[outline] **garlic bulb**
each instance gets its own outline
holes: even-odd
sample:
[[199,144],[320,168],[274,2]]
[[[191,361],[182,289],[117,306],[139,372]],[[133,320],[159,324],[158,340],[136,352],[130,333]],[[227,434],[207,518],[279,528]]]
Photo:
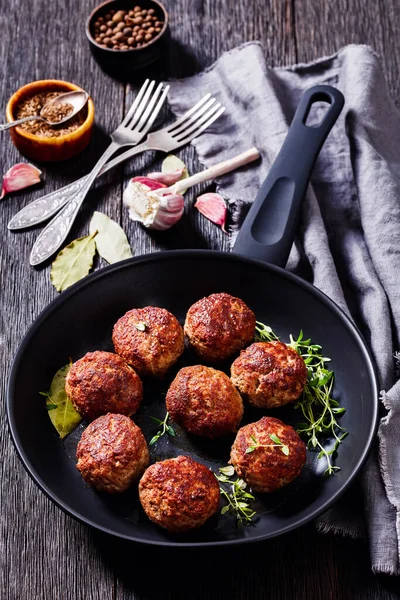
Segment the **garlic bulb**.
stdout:
[[[164,196],[153,193],[153,189],[158,189],[165,186],[158,183],[158,187],[150,186],[142,182],[146,178],[134,178],[129,183],[123,194],[123,204],[129,208],[129,216],[132,220],[140,222],[146,227],[158,230],[164,230],[169,228],[177,222],[182,216],[184,209],[184,197],[178,194],[171,194]],[[157,182],[153,181],[153,184]]]
[[[247,151],[215,165],[201,172],[181,180],[183,170],[170,173],[151,173],[152,177],[135,177],[129,183],[123,194],[123,204],[129,208],[129,215],[132,220],[141,222],[145,227],[161,230],[168,229],[180,219],[184,210],[184,199],[180,192],[184,193],[186,189],[222,175],[258,159],[260,155],[257,149],[253,147]],[[216,194],[210,194],[204,199],[198,200],[197,207],[205,216],[224,226],[226,215],[226,209],[223,198]],[[162,181],[176,181],[167,187]]]

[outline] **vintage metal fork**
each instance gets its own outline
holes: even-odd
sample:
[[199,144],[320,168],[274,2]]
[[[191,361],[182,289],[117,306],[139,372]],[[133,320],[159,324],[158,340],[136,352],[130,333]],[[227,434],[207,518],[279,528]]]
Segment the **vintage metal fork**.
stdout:
[[[187,143],[199,135],[208,127],[224,112],[225,108],[207,93],[202,99],[181,117],[171,124],[159,131],[150,133],[144,143],[126,151],[108,162],[102,169],[99,176],[124,161],[145,150],[154,149],[170,152]],[[73,194],[79,191],[87,179],[87,175],[78,180],[33,201],[19,211],[8,223],[8,229],[15,231],[37,225],[47,220],[59,211],[69,200]],[[191,132],[187,131],[192,127]]]
[[104,166],[114,153],[122,147],[135,145],[143,138],[152,125],[164,102],[170,86],[164,86],[161,82],[153,93],[155,82],[146,80],[139,93],[122,122],[110,135],[112,141],[86,178],[83,184],[70,198],[61,210],[45,228],[38,237],[31,252],[30,263],[36,265],[44,261],[58,249],[66,238],[85,198],[94,181]]

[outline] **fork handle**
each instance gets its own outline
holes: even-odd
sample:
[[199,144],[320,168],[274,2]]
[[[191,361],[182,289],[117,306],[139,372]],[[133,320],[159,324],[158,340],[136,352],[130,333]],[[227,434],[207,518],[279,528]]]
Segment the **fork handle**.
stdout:
[[112,141],[87,177],[81,188],[72,197],[64,207],[43,230],[37,239],[32,249],[30,257],[30,265],[36,266],[51,257],[60,247],[68,235],[74,221],[87,194],[92,184],[104,165],[120,146]]
[[[23,208],[12,218],[8,224],[8,229],[13,230],[18,230],[37,225],[47,220],[58,212],[64,206],[68,203],[72,196],[80,191],[82,187],[88,179],[89,175],[85,175],[76,181],[37,199],[33,201]],[[98,177],[124,161],[141,152],[150,149],[145,141],[143,143],[127,150],[123,153],[106,163],[97,176]]]

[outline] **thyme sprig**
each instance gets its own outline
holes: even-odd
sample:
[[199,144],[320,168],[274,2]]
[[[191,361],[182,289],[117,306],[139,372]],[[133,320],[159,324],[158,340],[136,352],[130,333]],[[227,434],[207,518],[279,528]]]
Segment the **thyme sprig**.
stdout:
[[150,439],[149,445],[154,445],[159,439],[161,437],[166,433],[175,438],[176,433],[172,426],[168,425],[169,413],[167,412],[163,421],[155,417],[150,416],[150,418],[161,426],[161,428],[151,440]]
[[289,455],[290,451],[288,446],[284,444],[276,434],[270,434],[269,436],[271,440],[275,442],[274,444],[260,444],[254,435],[250,435],[255,445],[250,445],[245,452],[247,454],[252,452],[258,448],[263,448],[280,447],[283,454],[287,456]]
[[[306,438],[309,448],[319,449],[318,459],[325,458],[327,465],[323,475],[330,476],[341,468],[333,464],[332,460],[335,456],[341,443],[348,433],[338,422],[337,418],[345,412],[345,408],[340,406],[338,402],[332,397],[334,378],[333,372],[326,367],[326,363],[330,362],[330,358],[322,356],[322,346],[312,343],[311,339],[305,339],[301,330],[296,340],[291,334],[288,346],[292,348],[304,359],[307,369],[307,381],[301,397],[295,404],[295,408],[301,411],[305,421],[296,425],[296,430],[302,437]],[[260,322],[256,322],[256,332],[261,341],[279,341],[279,339],[270,327]],[[334,445],[330,450],[326,450],[322,442],[328,437],[334,439]]]
[[242,479],[238,478],[235,480],[231,479],[235,472],[233,466],[219,468],[220,475],[214,474],[220,483],[230,486],[226,490],[224,485],[220,485],[220,493],[228,503],[221,509],[221,515],[228,513],[233,514],[236,518],[238,527],[240,527],[251,524],[256,512],[250,507],[250,503],[256,499],[247,489],[247,485]]
[[271,327],[262,323],[258,321],[256,321],[256,334],[260,339],[262,341],[280,341],[279,337],[274,333]]

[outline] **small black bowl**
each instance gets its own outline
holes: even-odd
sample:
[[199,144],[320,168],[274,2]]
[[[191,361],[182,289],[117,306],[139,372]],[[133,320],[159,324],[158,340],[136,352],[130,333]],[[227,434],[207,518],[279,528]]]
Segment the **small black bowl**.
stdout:
[[[89,41],[92,52],[96,60],[103,69],[111,74],[116,74],[129,73],[146,67],[153,63],[165,53],[165,48],[168,36],[168,14],[164,6],[156,0],[109,0],[96,7],[89,16],[86,23],[86,35]],[[136,6],[140,6],[143,10],[154,9],[156,15],[163,24],[160,31],[153,39],[139,47],[134,47],[127,50],[115,49],[103,46],[95,41],[94,33],[93,29],[95,21],[100,17],[104,17],[110,10],[131,10]]]

